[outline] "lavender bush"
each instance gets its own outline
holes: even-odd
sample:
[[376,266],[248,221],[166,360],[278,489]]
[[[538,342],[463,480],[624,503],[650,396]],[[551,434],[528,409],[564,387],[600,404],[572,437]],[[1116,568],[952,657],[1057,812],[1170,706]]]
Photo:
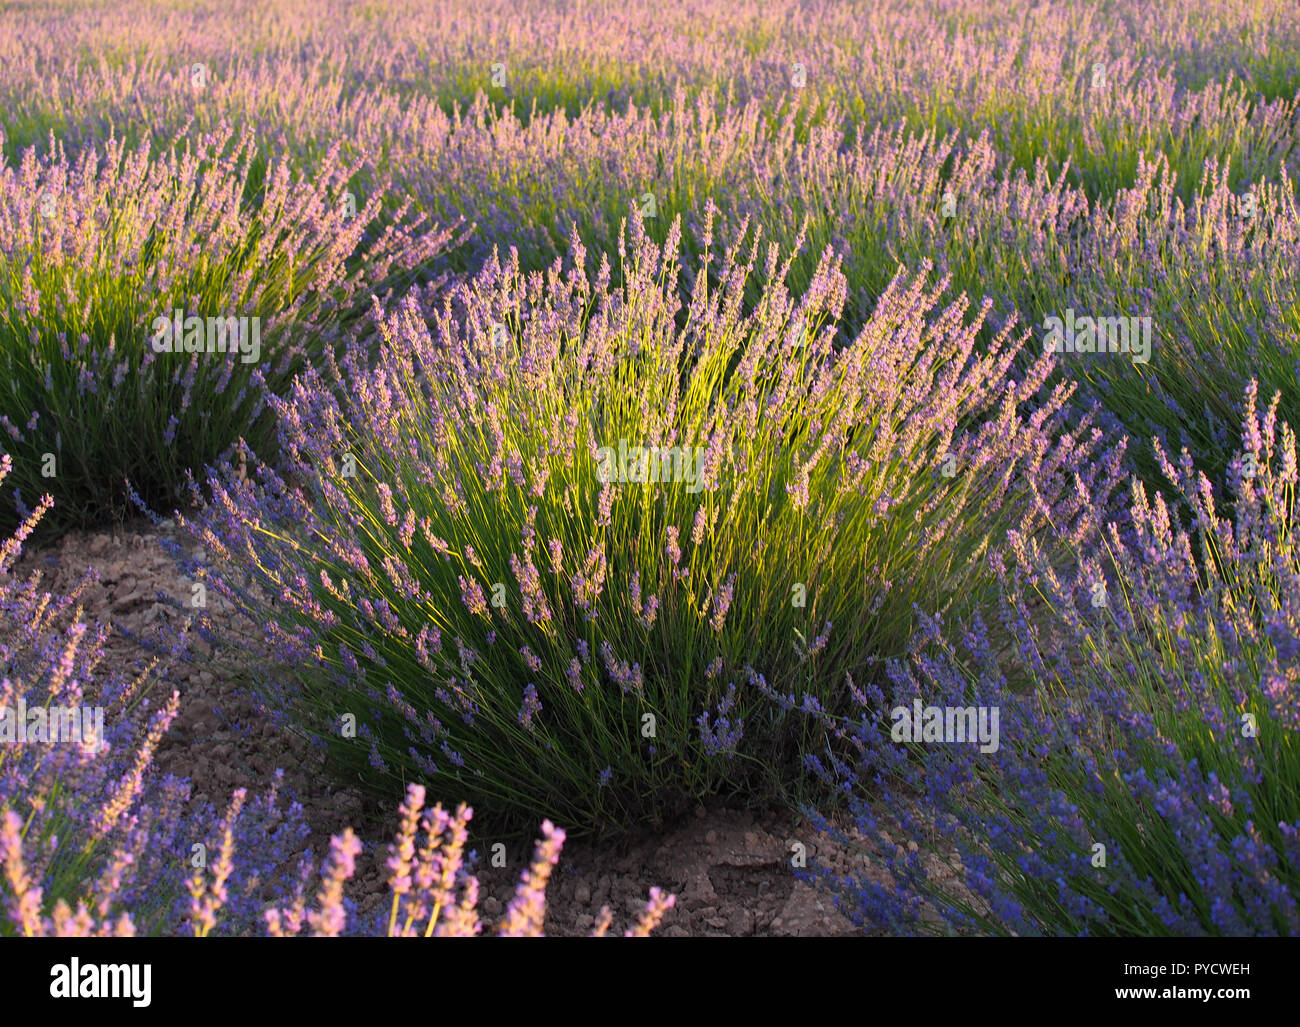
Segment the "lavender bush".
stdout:
[[94,523],[128,508],[125,480],[150,502],[174,503],[190,469],[200,470],[241,440],[268,446],[265,390],[283,386],[303,361],[365,315],[371,293],[383,293],[441,252],[451,233],[421,230],[422,217],[400,219],[379,230],[379,199],[348,205],[349,166],[332,154],[317,177],[299,180],[284,162],[273,162],[253,181],[254,150],[226,127],[153,159],[145,147],[132,152],[113,139],[69,157],[59,145],[43,159],[32,150],[0,171],[0,419],[13,453],[17,518],[27,514],[23,499],[50,489],[57,500],[52,516],[60,523]]
[[[863,713],[854,724],[835,724],[837,740],[853,752],[810,758],[809,766],[848,793],[869,858],[888,871],[888,878],[815,875],[836,894],[839,907],[865,926],[896,932],[939,930],[1061,935],[1293,935],[1300,932],[1300,776],[1300,707],[1295,700],[1300,649],[1300,555],[1297,551],[1296,444],[1294,430],[1277,420],[1277,398],[1261,415],[1253,383],[1246,394],[1241,446],[1225,483],[1234,508],[1230,519],[1216,510],[1216,490],[1186,452],[1175,466],[1156,443],[1160,464],[1191,512],[1186,525],[1164,500],[1135,483],[1127,528],[1111,523],[1102,542],[1066,574],[1053,566],[1038,543],[1014,533],[997,560],[1001,582],[1000,620],[1016,643],[998,652],[979,617],[955,632],[928,618],[910,660],[891,663],[889,691],[873,686],[855,691]],[[933,741],[894,744],[898,707],[909,711],[917,701],[924,707],[999,709],[1000,747]]]
[[[793,757],[791,738],[770,732],[746,689],[720,739],[696,720],[738,682],[804,683],[828,707],[843,700],[842,680],[874,654],[904,651],[917,599],[945,594],[963,608],[992,583],[984,550],[1009,528],[1035,538],[1051,518],[1066,535],[1084,531],[1117,482],[1124,445],[1105,449],[1095,428],[1066,426],[1068,388],[1042,389],[1054,361],[1041,353],[1023,378],[1010,373],[1021,344],[1007,327],[981,355],[964,296],[940,308],[944,284],[900,273],[857,338],[842,351],[831,348],[845,284],[829,254],[802,298],[787,294],[777,247],[769,247],[761,276],[770,284],[756,310],[742,302],[761,247],[757,236],[724,252],[715,288],[698,272],[689,309],[678,311],[676,235],[658,247],[634,217],[621,257],[625,286],[613,289],[607,260],[593,273],[577,241],[572,264],[525,276],[513,255],[457,289],[426,323],[414,301],[380,323],[383,344],[376,361],[358,344],[331,374],[305,373],[277,408],[288,471],[211,477],[212,506],[181,524],[215,556],[207,584],[246,617],[257,638],[237,637],[239,655],[257,643],[256,694],[373,784],[412,774],[499,811],[540,809],[576,828],[618,825],[661,813],[730,781],[758,786]],[[707,752],[736,752],[745,723],[739,760],[709,760]],[[715,259],[709,219],[702,248]]]

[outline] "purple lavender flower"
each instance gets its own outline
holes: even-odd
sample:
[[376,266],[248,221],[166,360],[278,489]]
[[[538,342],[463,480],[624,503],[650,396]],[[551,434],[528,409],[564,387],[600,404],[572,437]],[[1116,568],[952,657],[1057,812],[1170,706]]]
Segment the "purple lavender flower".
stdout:
[[530,683],[524,688],[523,704],[518,713],[518,722],[526,729],[531,731],[533,726],[533,717],[541,711],[542,707],[535,684]]

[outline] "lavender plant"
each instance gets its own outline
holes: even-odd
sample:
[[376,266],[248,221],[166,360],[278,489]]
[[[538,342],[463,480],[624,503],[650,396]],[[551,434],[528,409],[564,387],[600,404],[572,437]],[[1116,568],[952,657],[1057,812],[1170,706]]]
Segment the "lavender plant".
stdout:
[[[1300,931],[1300,777],[1297,658],[1300,653],[1300,559],[1296,546],[1296,438],[1277,418],[1278,400],[1259,413],[1253,382],[1245,396],[1241,446],[1224,483],[1234,508],[1230,518],[1216,510],[1217,491],[1185,451],[1176,466],[1156,441],[1159,462],[1191,514],[1185,524],[1176,509],[1135,482],[1127,527],[1114,523],[1068,572],[1051,563],[1041,545],[1014,532],[999,553],[1000,620],[1015,642],[1000,651],[978,616],[954,631],[927,617],[910,660],[891,663],[889,691],[873,686],[855,691],[862,716],[834,727],[839,741],[852,750],[809,760],[811,767],[851,796],[859,842],[822,819],[822,825],[888,871],[888,879],[813,873],[861,925],[895,932],[943,930],[1036,935],[1293,935]],[[931,739],[895,745],[897,726],[912,706],[1000,710],[999,746]]]
[[51,517],[62,525],[94,523],[128,508],[125,480],[151,502],[174,504],[190,469],[200,470],[243,438],[251,445],[270,445],[264,390],[283,386],[303,361],[365,315],[370,295],[385,292],[444,248],[450,233],[421,229],[422,217],[378,225],[379,199],[349,205],[345,194],[351,168],[334,153],[314,179],[298,179],[283,161],[270,164],[259,187],[250,179],[254,150],[226,128],[205,136],[192,149],[179,142],[163,156],[151,159],[146,146],[132,153],[114,139],[70,157],[58,143],[44,159],[28,149],[20,162],[0,168],[0,416],[14,456],[14,501],[6,504],[9,522],[26,515],[25,500],[49,488],[57,500]]
[[[454,291],[426,322],[414,300],[381,321],[382,347],[376,359],[359,343],[327,374],[306,372],[277,407],[287,471],[211,475],[212,505],[179,523],[215,557],[207,585],[248,619],[237,651],[257,653],[254,692],[286,724],[292,722],[375,787],[414,775],[499,813],[541,810],[576,829],[623,825],[725,786],[776,788],[799,740],[772,731],[751,688],[717,714],[745,728],[739,759],[709,759],[705,750],[737,749],[696,724],[735,684],[804,682],[828,708],[843,702],[842,680],[874,654],[904,652],[916,600],[943,594],[963,608],[992,584],[985,549],[1010,527],[1035,538],[1051,518],[1068,537],[1085,530],[1118,481],[1124,445],[1105,449],[1096,428],[1066,426],[1069,388],[1042,389],[1053,359],[1040,353],[1019,379],[1010,370],[1022,344],[1005,328],[982,354],[964,296],[939,308],[945,284],[902,273],[885,292],[870,322],[845,350],[831,347],[846,285],[829,253],[803,297],[788,295],[777,247],[769,246],[761,276],[770,284],[756,310],[742,302],[761,242],[726,249],[715,288],[698,272],[689,309],[677,309],[677,236],[657,246],[634,217],[622,251],[624,286],[613,288],[608,260],[593,275],[578,241],[570,266],[524,275],[514,254]],[[714,259],[711,217],[702,244]]]

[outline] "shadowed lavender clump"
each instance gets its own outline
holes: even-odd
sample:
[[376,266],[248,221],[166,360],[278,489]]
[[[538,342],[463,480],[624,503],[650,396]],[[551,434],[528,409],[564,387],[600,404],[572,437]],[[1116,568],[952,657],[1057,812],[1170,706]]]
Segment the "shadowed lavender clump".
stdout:
[[[465,867],[467,826],[474,812],[463,804],[451,815],[439,805],[425,809],[425,787],[411,783],[400,809],[402,817],[395,842],[388,847],[389,888],[393,900],[385,923],[356,924],[351,933],[397,937],[471,937],[484,930],[477,912],[479,882]],[[314,909],[307,906],[303,881],[296,890],[291,906],[266,910],[267,931],[274,936],[293,936],[307,926],[313,936],[339,936],[355,918],[355,905],[343,896],[345,882],[353,875],[361,845],[350,829],[331,839],[331,852],[320,874],[321,882]],[[501,937],[543,937],[547,884],[564,844],[565,832],[545,820],[531,865],[525,870],[495,933]],[[652,886],[646,906],[625,936],[648,936],[676,900]],[[603,908],[591,936],[604,936],[613,920],[610,909]],[[417,824],[425,838],[417,849]]]
[[[1001,624],[1014,643],[999,651],[978,617],[956,633],[927,618],[911,661],[891,664],[892,693],[874,687],[855,692],[865,712],[854,728],[835,728],[857,755],[809,764],[850,796],[860,831],[890,879],[819,877],[837,895],[838,906],[868,928],[905,932],[944,929],[1041,934],[1293,935],[1300,932],[1300,701],[1300,564],[1296,434],[1277,420],[1277,400],[1260,416],[1253,382],[1246,394],[1240,446],[1225,483],[1233,514],[1216,511],[1214,488],[1185,451],[1175,466],[1157,443],[1157,458],[1181,504],[1173,507],[1135,482],[1127,529],[1113,524],[1073,567],[1051,559],[1039,544],[1014,533],[996,560],[1001,581]],[[975,744],[892,744],[889,711],[918,697],[926,704],[1001,708],[1001,747],[984,755]],[[896,840],[901,835],[922,843],[913,851]],[[956,877],[934,873],[955,860]]]

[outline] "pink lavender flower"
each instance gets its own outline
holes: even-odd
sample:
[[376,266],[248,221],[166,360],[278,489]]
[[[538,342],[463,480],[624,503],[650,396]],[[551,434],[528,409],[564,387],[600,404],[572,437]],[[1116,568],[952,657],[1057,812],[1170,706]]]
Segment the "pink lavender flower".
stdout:
[[343,891],[345,882],[351,878],[355,871],[355,860],[362,850],[362,844],[349,827],[342,834],[331,837],[330,855],[322,872],[322,884],[317,896],[318,908],[307,913],[307,920],[314,936],[338,936],[343,930],[347,921],[347,912],[344,905]]
[[400,808],[402,817],[396,841],[389,849],[390,854],[387,864],[390,870],[389,887],[393,895],[393,900],[389,924],[389,935],[393,933],[402,898],[410,892],[412,887],[412,872],[415,856],[415,838],[423,807],[425,792],[424,787],[411,782],[408,786],[406,800]]
[[675,904],[676,896],[665,892],[656,887],[651,887],[649,891],[649,900],[635,927],[628,929],[625,933],[625,937],[647,937],[662,920],[665,915]]
[[486,618],[490,616],[486,598],[482,588],[478,582],[472,579],[467,581],[463,576],[457,576],[461,589],[461,598],[466,608],[475,615]]
[[246,789],[239,789],[234,792],[225,817],[220,826],[220,847],[212,868],[212,880],[208,882],[202,868],[197,869],[190,882],[190,926],[194,937],[206,937],[216,923],[216,915],[226,903],[229,897],[226,885],[233,869],[234,843],[234,826],[243,807],[247,794]]
[[547,820],[541,826],[542,836],[531,864],[521,876],[519,888],[507,909],[498,929],[499,936],[506,937],[538,936],[542,933],[546,907],[545,892],[553,867],[557,862],[566,836],[564,831]]
[[733,599],[736,576],[734,572],[719,589],[713,599],[710,626],[716,633],[721,631]]
[[11,922],[19,926],[25,936],[32,937],[42,936],[45,932],[41,914],[42,890],[31,881],[24,865],[21,834],[23,826],[22,819],[13,810],[5,810],[0,821],[0,863],[3,867],[6,884],[7,915]]

